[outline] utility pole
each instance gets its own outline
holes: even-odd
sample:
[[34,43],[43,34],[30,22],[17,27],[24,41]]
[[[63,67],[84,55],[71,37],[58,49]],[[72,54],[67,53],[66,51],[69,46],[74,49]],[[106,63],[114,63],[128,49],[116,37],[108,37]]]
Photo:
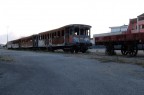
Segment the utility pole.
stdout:
[[7,26],[7,44],[6,45],[8,49],[8,36],[9,26]]

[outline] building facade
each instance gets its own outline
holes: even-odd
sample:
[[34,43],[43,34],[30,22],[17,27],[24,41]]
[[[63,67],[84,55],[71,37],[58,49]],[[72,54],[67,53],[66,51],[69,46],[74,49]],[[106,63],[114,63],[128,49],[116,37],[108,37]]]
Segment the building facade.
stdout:
[[109,27],[111,30],[111,32],[120,32],[127,31],[128,27],[128,25],[122,25],[122,26],[110,27]]

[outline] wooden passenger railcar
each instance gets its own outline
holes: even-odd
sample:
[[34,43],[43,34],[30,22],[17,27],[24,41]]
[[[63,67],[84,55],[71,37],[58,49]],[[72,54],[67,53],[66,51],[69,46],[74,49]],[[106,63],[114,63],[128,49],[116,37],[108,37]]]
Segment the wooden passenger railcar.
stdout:
[[38,39],[37,41],[37,35],[33,35],[26,37],[22,37],[22,38],[11,41],[10,40],[7,44],[8,49],[34,49],[38,47],[38,41],[37,43]]
[[[95,44],[98,45],[105,45],[106,47],[106,54],[111,55],[115,54],[115,51],[113,50],[121,50],[122,55],[126,55],[135,56],[137,55],[138,50],[144,50],[144,14],[141,14],[143,15],[139,15],[137,18],[131,19],[130,20],[130,21],[127,31],[124,31],[118,34],[114,33],[110,33],[106,35],[100,36],[95,37]],[[118,46],[119,44],[120,48],[116,48],[116,46]]]
[[37,36],[39,35],[30,35],[32,36],[24,37],[19,40],[20,46],[19,48],[24,49],[36,49],[38,46],[38,40]]
[[20,39],[15,39],[17,40],[9,41],[7,44],[7,48],[14,49],[18,49],[20,46]]
[[91,26],[82,24],[70,24],[72,25],[67,25],[60,28],[44,32],[38,34],[38,47],[45,48],[49,48],[47,49],[52,51],[58,49],[63,49],[65,51],[69,51],[74,52],[75,50],[76,54],[78,52],[86,52],[86,51],[89,47],[90,45],[91,47],[90,38],[90,30]]
[[[67,52],[69,51],[73,53],[74,52],[86,52],[88,48],[92,45],[90,41],[90,30],[91,26],[82,24],[70,24],[72,25],[67,25],[59,28],[57,29],[52,30],[40,33],[39,34],[26,37],[24,37],[15,41],[12,41],[8,42],[9,47],[7,48],[29,49],[46,49],[52,51],[53,51],[57,49],[63,49],[63,51]],[[17,47],[13,47],[13,45],[17,45]]]

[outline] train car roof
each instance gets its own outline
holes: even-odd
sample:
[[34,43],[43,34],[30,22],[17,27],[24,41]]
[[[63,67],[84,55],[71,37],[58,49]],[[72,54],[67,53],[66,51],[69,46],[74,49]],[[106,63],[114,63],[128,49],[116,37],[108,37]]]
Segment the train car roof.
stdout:
[[34,35],[29,35],[31,36],[28,36],[20,38],[20,40],[25,40],[32,39]]
[[64,28],[76,26],[74,27],[80,27],[78,26],[83,27],[91,28],[91,26],[90,25],[82,24],[68,24],[70,25],[66,25],[62,27],[50,30],[43,32],[42,32],[38,34],[43,34],[53,32],[53,31],[60,30]]
[[21,39],[14,39],[16,40],[8,41],[8,43],[11,43],[19,41]]
[[90,25],[82,24],[68,24],[70,25],[63,26],[66,27],[77,26],[81,26],[91,28],[91,26]]

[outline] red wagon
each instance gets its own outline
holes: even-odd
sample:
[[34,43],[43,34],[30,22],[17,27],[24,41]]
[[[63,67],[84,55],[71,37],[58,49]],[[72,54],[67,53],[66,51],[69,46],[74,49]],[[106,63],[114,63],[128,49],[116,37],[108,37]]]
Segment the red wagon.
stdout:
[[[98,35],[94,37],[95,41],[95,45],[102,45],[106,46],[106,54],[111,55],[115,54],[115,50],[121,50],[122,55],[126,55],[135,56],[137,55],[138,50],[144,50],[144,14],[141,15],[140,14],[137,18],[131,19],[130,20],[129,25],[127,31],[123,31],[118,33],[109,33]],[[120,46],[120,48],[116,48],[116,46]]]

